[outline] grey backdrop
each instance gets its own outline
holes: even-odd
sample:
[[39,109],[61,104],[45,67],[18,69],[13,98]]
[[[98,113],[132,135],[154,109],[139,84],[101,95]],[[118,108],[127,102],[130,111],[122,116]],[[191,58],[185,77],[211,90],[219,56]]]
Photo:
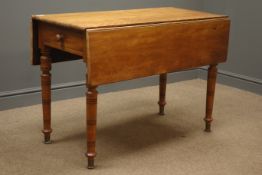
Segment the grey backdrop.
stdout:
[[[39,93],[39,89],[40,81],[39,76],[40,72],[38,66],[31,66],[29,61],[30,55],[30,18],[32,14],[57,13],[63,12],[90,11],[153,7],[170,6],[174,6],[192,9],[228,14],[232,20],[232,25],[229,56],[226,64],[220,66],[221,82],[230,82],[229,84],[238,87],[250,90],[261,93],[262,66],[261,51],[261,43],[262,39],[261,35],[262,27],[261,19],[262,13],[260,9],[262,5],[261,1],[257,0],[250,2],[246,1],[228,0],[229,1],[222,0],[218,1],[212,0],[143,0],[136,1],[130,0],[108,0],[104,1],[98,0],[65,0],[61,1],[47,0],[28,0],[20,1],[10,0],[1,3],[0,10],[0,19],[1,23],[0,32],[1,39],[0,54],[1,63],[0,68],[0,109],[5,109],[13,107],[32,104],[40,102]],[[85,71],[84,65],[80,59],[79,61],[54,64],[52,71],[52,80],[57,89],[63,89],[67,88],[67,93],[62,93],[54,97],[54,99],[61,99],[84,95],[84,90],[83,83]],[[175,79],[171,74],[170,79],[173,80],[187,79],[199,77],[205,77],[206,71],[204,67],[198,71],[184,72],[173,75],[181,78]],[[155,80],[143,79],[143,81],[136,81],[133,85],[121,83],[122,89],[148,85],[157,83]],[[108,86],[107,91],[114,90],[114,86]],[[223,76],[228,78],[223,81]],[[237,79],[242,80],[241,84]],[[246,80],[248,85],[244,84]],[[72,90],[68,90],[71,86]],[[228,79],[233,78],[234,80]]]
[[262,1],[258,0],[247,1],[233,0],[204,0],[203,10],[212,12],[221,13],[229,15],[232,21],[231,30],[231,36],[229,53],[228,58],[228,62],[220,66],[220,69],[257,79],[261,82],[262,78],[262,33],[261,35],[262,27],[262,13],[261,9],[262,5]]

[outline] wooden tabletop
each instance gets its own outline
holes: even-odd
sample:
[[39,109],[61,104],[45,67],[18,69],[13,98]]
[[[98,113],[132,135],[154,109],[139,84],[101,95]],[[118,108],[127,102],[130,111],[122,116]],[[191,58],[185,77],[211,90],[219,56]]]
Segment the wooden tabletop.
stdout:
[[227,16],[202,12],[171,7],[163,7],[161,8],[152,8],[142,9],[122,10],[112,11],[90,12],[68,13],[59,14],[37,15],[33,16],[33,19],[46,22],[78,29],[84,30],[87,29],[109,27],[115,27],[135,25],[148,24],[154,24],[168,22],[174,22],[196,20],[200,20],[216,18],[222,18]]

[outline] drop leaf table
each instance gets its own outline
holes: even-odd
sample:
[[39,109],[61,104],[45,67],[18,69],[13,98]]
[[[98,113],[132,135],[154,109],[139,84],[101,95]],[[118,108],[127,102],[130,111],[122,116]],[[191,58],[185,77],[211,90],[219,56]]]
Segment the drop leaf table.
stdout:
[[156,8],[110,11],[70,13],[59,14],[37,15],[32,16],[32,56],[31,63],[34,65],[40,65],[41,71],[42,104],[43,108],[43,131],[45,143],[50,143],[51,125],[51,63],[80,59],[86,64],[86,120],[87,128],[86,132],[87,142],[87,150],[86,154],[88,161],[88,168],[94,168],[94,159],[96,155],[95,144],[96,138],[97,99],[98,93],[96,89],[100,85],[155,75],[159,75],[159,114],[164,115],[167,73],[204,66],[208,65],[207,95],[206,100],[205,131],[210,131],[210,126],[212,119],[212,113],[217,71],[216,65],[226,61],[228,46],[230,24],[230,20],[227,16],[170,7],[163,7],[161,8]]

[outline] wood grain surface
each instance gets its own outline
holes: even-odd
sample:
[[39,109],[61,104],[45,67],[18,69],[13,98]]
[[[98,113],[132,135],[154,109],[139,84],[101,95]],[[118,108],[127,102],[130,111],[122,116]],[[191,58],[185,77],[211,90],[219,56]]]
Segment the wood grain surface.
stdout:
[[[68,13],[59,14],[39,15],[32,16],[31,35],[32,50],[31,63],[34,65],[40,65],[40,50],[43,46],[44,43],[49,46],[72,54],[80,56],[86,61],[86,55],[82,55],[88,51],[82,48],[86,45],[85,29],[95,29],[106,28],[138,26],[150,25],[175,22],[216,19],[226,18],[226,16],[190,10],[182,9],[171,7],[164,7],[162,8],[132,9],[133,10],[118,10],[112,11],[92,12]],[[64,39],[57,42],[56,35],[64,35]],[[70,60],[70,58],[61,57],[54,62]],[[60,57],[57,54],[56,57]],[[72,58],[73,61],[76,58]]]
[[226,60],[228,43],[229,29],[229,19],[219,19],[198,21],[178,22],[144,26],[140,27],[135,26],[131,27],[121,27],[97,30],[87,30],[88,38],[88,65],[89,75],[88,79],[90,85],[98,85],[153,75],[170,72],[223,62]]
[[67,13],[60,14],[42,15],[37,15],[33,16],[33,19],[63,26],[70,27],[83,30],[85,29],[105,27],[127,26],[141,24],[159,23],[164,22],[185,21],[192,20],[205,19],[225,17],[225,15],[220,15],[203,12],[196,11],[177,8],[171,7],[165,7],[161,8],[152,8],[140,9],[122,10],[94,12]]
[[82,32],[78,30],[62,27],[61,26],[51,25],[47,23],[40,22],[38,25],[38,47],[43,49],[44,45],[47,46],[65,51],[76,55],[83,56],[83,43],[85,39],[84,36],[84,32]]

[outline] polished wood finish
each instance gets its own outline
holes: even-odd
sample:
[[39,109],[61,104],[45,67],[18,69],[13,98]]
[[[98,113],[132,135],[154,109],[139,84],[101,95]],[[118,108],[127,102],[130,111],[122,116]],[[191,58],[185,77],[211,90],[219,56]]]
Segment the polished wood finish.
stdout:
[[205,119],[206,123],[206,131],[210,131],[210,124],[212,120],[212,113],[214,96],[216,69],[216,65],[226,61],[229,35],[230,21],[227,16],[189,10],[173,8],[152,8],[148,9],[122,10],[118,11],[58,14],[48,15],[37,15],[32,17],[32,57],[31,64],[38,65],[41,61],[42,76],[42,90],[45,142],[50,144],[51,122],[51,63],[73,60],[78,59],[82,59],[86,65],[87,72],[86,77],[86,86],[87,88],[86,97],[87,150],[86,154],[88,161],[88,168],[94,168],[94,161],[96,153],[96,129],[97,107],[97,86],[105,84],[154,75],[160,75],[159,84],[159,114],[163,116],[166,102],[165,98],[167,73],[182,70],[203,66],[210,65],[208,77],[206,115]]
[[160,74],[159,79],[159,103],[158,101],[159,107],[159,115],[163,115],[165,114],[164,112],[164,108],[166,104],[166,87],[167,79],[167,75],[165,72],[164,74]]
[[153,75],[170,72],[223,62],[226,61],[229,30],[229,19],[217,19],[215,20],[192,21],[186,22],[180,22],[134,27],[115,28],[96,30],[87,30],[88,38],[88,44],[89,48],[87,61],[90,67],[89,76],[89,84],[98,85],[110,83]]
[[98,28],[109,27],[134,26],[134,25],[163,23],[165,22],[197,20],[210,19],[227,17],[225,15],[221,15],[209,13],[190,10],[171,7],[164,7],[162,8],[150,8],[142,9],[120,10],[109,11],[95,12],[90,12],[68,13],[62,14],[40,15],[36,15],[32,17],[35,19],[46,22],[52,24],[64,26],[69,28],[73,28],[81,30]]
[[41,50],[44,46],[47,46],[71,53],[77,55],[82,56],[84,47],[83,45],[84,41],[83,32],[76,30],[62,27],[41,22],[38,25],[38,30],[39,34],[38,45]]
[[[46,34],[42,27],[42,33],[45,33],[42,35],[39,28],[41,22],[36,20],[37,19],[32,19],[31,26],[31,64],[34,65],[40,65],[40,61],[41,49],[44,49],[45,42],[41,39],[46,37],[42,36]],[[76,49],[81,51],[76,51],[66,52],[62,50],[71,50],[73,49],[64,49],[63,45],[59,44],[57,39],[57,35],[54,36],[54,31],[53,30],[53,34],[47,37],[52,39],[55,37],[57,41],[56,45],[57,43],[61,47],[58,47],[58,49],[50,47],[50,52],[52,63],[68,61],[80,59],[84,58],[83,57],[81,49]],[[73,44],[72,41],[68,42],[68,38],[67,40],[67,45],[74,45],[74,44],[79,45],[79,43],[74,42]],[[71,30],[66,28],[65,30],[76,31],[71,29]],[[79,31],[78,30],[76,35],[80,36],[79,35]],[[84,43],[86,40],[81,37],[81,40],[82,38]],[[52,28],[57,28],[57,26],[52,26]],[[48,26],[51,24],[45,24]],[[50,33],[51,32],[46,32],[46,33]],[[59,49],[63,48],[60,51]]]
[[204,119],[206,124],[205,130],[206,132],[210,132],[211,130],[211,123],[213,120],[212,114],[214,101],[215,89],[217,73],[217,67],[216,63],[215,65],[210,65],[209,69],[208,70],[207,88],[206,103],[206,115]]
[[48,47],[44,47],[44,49],[42,49],[41,56],[41,68],[42,72],[41,77],[42,97],[43,117],[43,128],[42,132],[44,133],[44,143],[49,144],[47,143],[51,143],[50,137],[51,131],[52,133],[51,124],[51,72],[50,74],[51,67],[50,50]]
[[[57,32],[61,32],[59,28],[70,33],[70,29],[76,32],[77,31],[84,35],[87,29],[95,29],[120,27],[141,26],[145,26],[165,23],[176,22],[180,22],[199,21],[211,19],[224,19],[228,16],[196,11],[171,7],[164,7],[162,8],[152,8],[142,9],[122,10],[111,11],[97,12],[91,12],[69,13],[62,14],[42,15],[36,15],[32,16],[32,57],[31,62],[33,65],[37,65],[40,63],[39,48],[42,46],[38,46],[38,40],[42,43],[41,38],[38,39],[38,30],[39,26],[43,24],[47,27],[55,28],[55,33],[52,33],[50,37],[46,36],[52,40],[53,40]],[[73,52],[80,54],[82,49],[78,50],[73,49]],[[80,43],[76,42],[70,41],[69,44],[72,43],[72,45]],[[54,45],[60,47],[58,43]],[[67,48],[71,50],[71,46]],[[57,42],[50,42],[53,44]]]
[[86,103],[86,109],[87,135],[87,151],[86,155],[88,159],[88,167],[89,169],[93,169],[94,167],[94,159],[96,155],[95,145],[96,143],[96,124],[97,118],[96,120],[97,114],[97,92],[96,87],[89,86],[87,83]]

